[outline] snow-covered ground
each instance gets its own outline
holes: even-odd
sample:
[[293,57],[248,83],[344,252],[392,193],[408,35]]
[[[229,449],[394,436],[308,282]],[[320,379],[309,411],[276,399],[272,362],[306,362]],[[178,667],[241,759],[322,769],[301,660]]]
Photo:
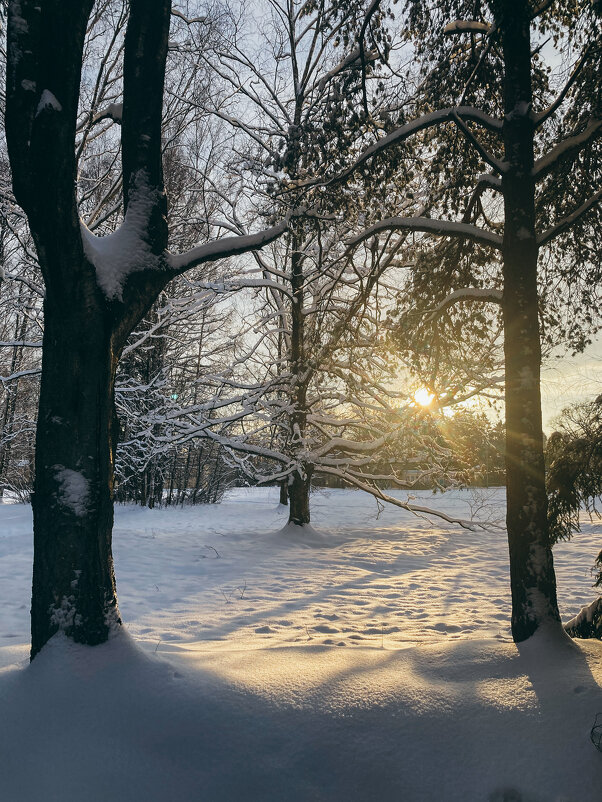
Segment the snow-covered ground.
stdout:
[[[394,507],[379,512],[374,501],[357,491],[327,490],[313,495],[313,529],[301,535],[284,527],[287,511],[278,507],[276,490],[234,490],[220,506],[157,510],[117,507],[114,543],[120,610],[129,632],[96,649],[73,646],[58,637],[27,667],[31,557],[31,509],[24,505],[0,505],[0,667],[0,799],[7,802],[134,801],[344,800],[534,802],[599,802],[602,798],[602,756],[588,739],[596,713],[602,711],[602,643],[563,641],[543,632],[518,649],[510,640],[506,542],[504,533],[465,530],[438,520],[419,519]],[[565,621],[594,597],[590,567],[601,546],[602,527],[585,519],[581,535],[555,549],[561,611]],[[419,500],[459,517],[504,518],[502,491],[437,495],[421,492]]]

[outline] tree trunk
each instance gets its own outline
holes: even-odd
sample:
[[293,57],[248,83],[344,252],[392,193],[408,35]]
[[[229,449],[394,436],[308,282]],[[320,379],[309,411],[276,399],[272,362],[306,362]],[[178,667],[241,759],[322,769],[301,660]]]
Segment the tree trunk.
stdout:
[[279,493],[279,503],[284,506],[288,506],[288,481],[289,480],[285,479],[280,482]]
[[312,467],[307,465],[301,467],[302,473],[297,469],[292,475],[292,481],[289,485],[289,499],[290,503],[289,516],[289,524],[293,524],[302,526],[310,523],[310,494]]
[[129,333],[150,307],[171,276],[159,268],[167,244],[166,211],[161,162],[161,116],[170,13],[170,0],[131,0],[124,52],[124,107],[122,123],[122,153],[125,218],[132,199],[141,199],[147,220],[137,219],[141,253],[149,253],[148,271],[137,266],[132,275],[124,254],[122,291],[108,297],[99,286],[96,268],[85,254],[76,196],[77,171],[75,143],[84,42],[93,1],[68,2],[50,1],[42,3],[9,3],[6,109],[6,130],[15,196],[27,214],[46,288],[43,361],[36,446],[36,467],[34,487],[34,564],[32,610],[32,658],[58,629],[80,643],[96,644],[106,640],[112,627],[119,624],[111,546],[114,453],[118,427],[114,406],[114,383],[117,360]]
[[290,440],[291,456],[298,466],[292,473],[292,480],[289,485],[289,523],[301,526],[310,522],[310,507],[309,498],[313,466],[308,466],[301,457],[305,446],[305,441],[307,414],[307,390],[310,373],[306,358],[305,343],[304,288],[305,279],[303,271],[303,256],[301,252],[302,232],[300,223],[298,229],[293,231],[291,238],[291,287],[293,294],[291,309],[291,367],[293,385],[292,392],[293,411],[290,417]]
[[45,303],[45,321],[42,376],[36,446],[36,465],[33,502],[34,522],[34,561],[32,607],[32,658],[56,631],[62,630],[76,641],[93,645],[105,641],[111,628],[120,623],[116,597],[111,544],[113,517],[113,475],[114,453],[118,432],[114,406],[114,379],[117,362],[105,316],[91,305],[58,304],[48,297]]
[[504,293],[502,306],[505,338],[507,526],[509,544],[512,602],[512,633],[515,641],[520,642],[531,636],[543,622],[560,622],[556,594],[556,584],[550,540],[548,532],[540,389],[541,350],[538,315],[537,266],[538,254],[535,227],[534,180],[532,176],[534,127],[531,115],[532,92],[531,88],[530,17],[528,3],[506,2],[500,4],[506,74],[504,132],[505,154],[509,167],[502,179],[505,209],[503,252]]

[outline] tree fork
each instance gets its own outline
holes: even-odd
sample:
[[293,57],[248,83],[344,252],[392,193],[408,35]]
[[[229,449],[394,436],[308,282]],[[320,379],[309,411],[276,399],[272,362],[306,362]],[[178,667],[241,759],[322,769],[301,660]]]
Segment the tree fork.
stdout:
[[[58,630],[81,643],[93,645],[106,641],[113,626],[120,625],[111,550],[114,460],[118,429],[114,405],[114,382],[117,363],[127,337],[173,273],[154,269],[127,276],[122,299],[108,299],[98,285],[95,267],[85,253],[76,202],[75,134],[84,41],[93,0],[20,0],[9,5],[6,127],[15,195],[28,217],[46,287],[43,362],[37,434],[34,494],[34,569],[32,593],[32,659]],[[142,170],[155,200],[145,234],[152,253],[160,259],[167,243],[161,157],[161,124],[163,85],[170,14],[170,0],[131,0],[124,63],[123,159],[126,207],[132,179]]]

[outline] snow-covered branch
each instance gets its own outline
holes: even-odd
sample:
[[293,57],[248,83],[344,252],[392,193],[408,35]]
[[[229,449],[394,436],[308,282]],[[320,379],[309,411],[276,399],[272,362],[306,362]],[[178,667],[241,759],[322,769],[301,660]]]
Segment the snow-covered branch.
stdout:
[[471,20],[457,20],[447,24],[443,30],[443,34],[450,35],[464,33],[478,33],[489,34],[492,28],[492,24]]
[[223,238],[206,243],[181,254],[168,254],[167,259],[168,264],[175,274],[183,273],[193,267],[204,263],[246,253],[253,250],[261,248],[277,239],[287,230],[290,221],[286,218],[273,227],[252,234]]
[[182,20],[189,26],[195,24],[202,24],[206,22],[207,18],[206,16],[191,18],[186,17],[184,14],[176,9],[172,8],[171,11],[171,15],[178,18]]
[[110,103],[109,105],[95,114],[91,122],[92,126],[105,119],[110,119],[120,125],[122,121],[123,107],[123,103]]
[[44,299],[45,293],[42,287],[37,284],[27,277],[22,275],[17,275],[13,273],[6,272],[3,277],[3,279],[8,279],[19,282],[23,283],[40,297]]
[[8,341],[4,342],[0,342],[0,348],[4,347],[19,348],[42,348],[42,342],[14,341]]
[[338,476],[353,485],[369,493],[380,500],[388,503],[410,512],[420,517],[429,516],[436,517],[444,520],[449,523],[459,525],[464,528],[473,531],[478,528],[486,529],[491,525],[465,519],[452,517],[438,510],[413,504],[408,501],[406,502],[388,494],[378,487],[372,485],[354,476],[336,469],[331,469],[326,466],[321,466],[320,470],[324,473]]
[[[321,77],[317,84],[318,91],[322,92],[328,83],[334,78],[342,72],[356,64],[361,58],[361,52],[359,46],[343,59],[331,70]],[[367,63],[374,61],[378,58],[379,54],[375,49],[364,53],[364,58]]]
[[432,312],[428,319],[430,321],[437,319],[445,310],[459,302],[484,302],[501,304],[502,298],[502,291],[492,288],[483,288],[468,287],[455,290],[448,295]]
[[[326,183],[331,183],[345,179],[372,157],[385,151],[389,148],[400,144],[416,133],[446,122],[454,121],[456,116],[472,121],[497,134],[501,134],[503,124],[501,120],[488,115],[479,109],[471,106],[459,106],[438,110],[422,116],[400,127],[370,146],[360,155],[356,161],[334,178]],[[315,185],[323,182],[319,179],[308,179],[310,180],[297,182],[296,186],[302,187]]]
[[540,180],[546,175],[553,170],[563,157],[579,151],[587,144],[598,136],[602,135],[602,119],[597,119],[593,118],[588,124],[583,131],[578,134],[569,137],[553,148],[536,162],[533,169],[533,176],[536,180]]
[[537,244],[541,247],[546,245],[574,224],[578,220],[599,203],[602,196],[602,187],[590,198],[569,215],[567,216],[538,236],[537,240]]
[[41,368],[21,371],[8,376],[0,376],[0,382],[5,384],[11,381],[15,381],[23,378],[42,374],[41,373]]
[[468,239],[479,244],[501,249],[502,245],[502,238],[498,235],[470,224],[439,220],[422,217],[411,217],[405,218],[395,217],[383,220],[367,229],[347,242],[347,249],[351,250],[361,243],[380,232],[394,230],[419,231],[432,234],[436,236],[447,236]]

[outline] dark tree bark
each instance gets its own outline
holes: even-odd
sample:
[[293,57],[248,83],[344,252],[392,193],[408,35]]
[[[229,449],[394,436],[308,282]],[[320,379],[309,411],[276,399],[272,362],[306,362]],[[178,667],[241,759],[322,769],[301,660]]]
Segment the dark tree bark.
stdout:
[[306,430],[307,412],[307,391],[310,372],[306,357],[305,341],[304,287],[305,279],[303,268],[303,255],[300,250],[302,239],[302,232],[295,230],[291,236],[291,284],[292,294],[291,317],[291,371],[293,375],[292,401],[293,409],[290,419],[292,456],[296,463],[289,486],[289,523],[301,526],[310,523],[310,507],[309,498],[313,466],[304,461],[302,456],[303,442]]
[[303,465],[303,474],[297,469],[292,475],[292,480],[289,486],[289,523],[302,526],[310,523],[310,491],[311,485],[312,467],[308,465]]
[[507,170],[502,177],[505,217],[502,251],[504,286],[502,305],[504,327],[506,431],[507,523],[510,558],[512,605],[512,634],[516,643],[527,639],[545,621],[560,622],[551,545],[548,531],[540,388],[541,343],[539,330],[537,276],[538,249],[535,226],[535,183],[533,175],[534,155],[534,124],[532,114],[530,27],[529,3],[499,2],[497,13],[502,35],[505,70],[504,102],[505,110],[503,133]]
[[288,496],[289,498],[288,489],[288,481],[289,480],[285,479],[280,482],[279,489],[279,503],[284,506],[288,506]]

